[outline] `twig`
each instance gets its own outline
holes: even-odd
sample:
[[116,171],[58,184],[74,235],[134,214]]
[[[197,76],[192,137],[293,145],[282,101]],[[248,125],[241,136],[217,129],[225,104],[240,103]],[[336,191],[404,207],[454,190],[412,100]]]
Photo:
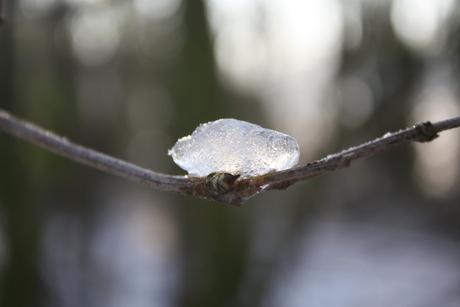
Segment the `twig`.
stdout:
[[349,166],[352,161],[410,142],[428,142],[436,138],[439,132],[450,129],[460,127],[460,117],[434,123],[427,122],[395,133],[389,133],[380,138],[356,147],[351,148],[317,161],[283,171],[270,173],[259,177],[240,179],[238,175],[223,173],[210,174],[205,178],[166,175],[150,171],[126,162],[73,143],[64,138],[31,123],[19,119],[4,111],[0,110],[0,129],[67,158],[145,185],[149,187],[169,192],[174,192],[236,205],[240,205],[253,196],[263,191],[285,189],[295,183]]
[[[342,168],[350,166],[352,161],[361,158],[410,142],[429,142],[438,137],[438,132],[458,127],[460,126],[460,117],[438,122],[433,124],[429,122],[422,123],[413,127],[393,133],[387,133],[382,137],[356,147],[353,147],[336,154],[330,155],[320,160],[306,164],[306,165],[279,172],[268,174],[259,178],[258,181],[262,181],[264,185],[269,185],[263,190],[283,189],[291,185],[296,182],[314,177]],[[260,182],[254,184],[257,186]]]
[[33,124],[19,119],[0,109],[0,129],[60,155],[75,161],[130,180],[154,188],[165,191],[200,196],[202,193],[201,183],[205,180],[188,178],[183,176],[171,176],[150,171],[129,163],[76,144],[69,141],[65,138],[57,135]]

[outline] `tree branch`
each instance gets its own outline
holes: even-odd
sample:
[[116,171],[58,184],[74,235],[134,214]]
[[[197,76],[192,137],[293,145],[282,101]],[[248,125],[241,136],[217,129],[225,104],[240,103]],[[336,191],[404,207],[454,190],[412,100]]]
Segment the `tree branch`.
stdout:
[[356,147],[351,148],[317,161],[301,166],[252,178],[239,179],[239,175],[233,175],[225,173],[213,173],[204,178],[184,176],[172,176],[154,172],[84,147],[71,142],[66,139],[31,123],[16,118],[6,111],[0,110],[0,129],[34,144],[75,161],[156,189],[168,192],[175,192],[230,204],[240,205],[256,194],[270,190],[283,190],[295,183],[349,166],[352,161],[361,158],[410,142],[429,142],[436,138],[439,132],[450,129],[460,127],[460,117],[434,123],[426,122],[413,127],[394,133],[387,133],[383,137]]
[[17,137],[25,140],[60,155],[75,161],[118,176],[143,184],[149,187],[169,192],[176,192],[184,194],[200,196],[202,194],[200,186],[204,179],[194,179],[183,176],[172,176],[150,171],[129,163],[76,144],[69,141],[65,138],[57,135],[33,124],[19,119],[0,109],[0,129]]

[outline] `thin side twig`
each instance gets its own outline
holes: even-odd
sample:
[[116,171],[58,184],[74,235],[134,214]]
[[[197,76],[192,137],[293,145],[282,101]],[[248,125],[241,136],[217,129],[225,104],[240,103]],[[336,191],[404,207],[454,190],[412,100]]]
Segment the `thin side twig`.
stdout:
[[73,143],[64,138],[31,123],[19,119],[0,109],[0,129],[11,134],[72,160],[162,191],[175,192],[230,204],[240,205],[253,196],[261,192],[285,189],[295,183],[349,166],[352,161],[361,158],[410,142],[428,142],[436,138],[439,132],[450,129],[460,127],[460,116],[450,119],[434,123],[427,122],[395,133],[388,133],[381,138],[343,151],[320,160],[301,166],[252,178],[241,178],[237,175],[222,173],[211,174],[204,178],[181,176],[172,176],[154,172]]

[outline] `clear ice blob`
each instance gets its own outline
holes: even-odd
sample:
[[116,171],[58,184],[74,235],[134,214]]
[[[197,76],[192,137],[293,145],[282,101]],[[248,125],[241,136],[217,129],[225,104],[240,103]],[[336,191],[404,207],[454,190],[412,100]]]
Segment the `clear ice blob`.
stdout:
[[293,137],[270,129],[266,129],[254,124],[234,119],[222,119],[200,125],[191,135],[179,139],[172,149],[167,152],[171,155],[175,163],[188,172],[190,176],[204,177],[212,173],[229,173],[233,175],[239,175],[244,178],[262,175],[270,172],[288,169],[297,164],[299,159],[299,147],[297,142]]

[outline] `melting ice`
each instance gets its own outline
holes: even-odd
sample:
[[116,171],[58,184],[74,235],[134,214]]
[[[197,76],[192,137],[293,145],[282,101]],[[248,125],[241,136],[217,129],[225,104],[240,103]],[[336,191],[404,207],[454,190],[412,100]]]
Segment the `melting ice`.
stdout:
[[192,176],[204,177],[213,172],[229,173],[235,175],[239,174],[243,177],[248,177],[262,175],[269,172],[287,169],[297,164],[299,157],[299,147],[297,142],[293,137],[243,121],[232,119],[222,119],[201,125],[190,135],[179,139],[172,149],[168,151],[177,165],[184,169]]

